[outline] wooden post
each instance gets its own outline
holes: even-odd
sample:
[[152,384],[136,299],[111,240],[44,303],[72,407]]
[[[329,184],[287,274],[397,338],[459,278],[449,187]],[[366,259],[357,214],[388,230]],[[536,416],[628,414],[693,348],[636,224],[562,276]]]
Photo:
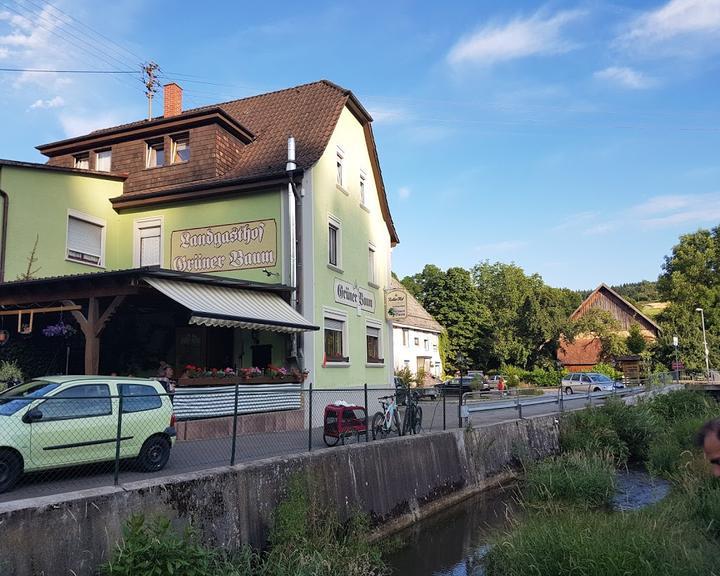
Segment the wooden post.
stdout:
[[[107,322],[117,308],[123,301],[125,297],[124,295],[116,296],[101,316],[99,312],[99,302],[97,297],[90,297],[88,300],[88,308],[87,317],[84,316],[81,311],[77,310],[72,311],[73,316],[79,324],[85,338],[85,364],[84,369],[86,375],[93,375],[98,373],[99,369],[100,343],[100,335]],[[71,301],[64,301],[63,304],[71,306],[76,305]]]

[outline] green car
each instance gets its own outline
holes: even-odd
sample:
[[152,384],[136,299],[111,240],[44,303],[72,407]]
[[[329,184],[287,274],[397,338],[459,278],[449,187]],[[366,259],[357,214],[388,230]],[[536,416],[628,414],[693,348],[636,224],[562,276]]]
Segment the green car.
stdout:
[[[157,471],[166,466],[175,437],[175,419],[171,401],[158,381],[145,379],[92,376],[54,376],[31,381],[7,390],[0,395],[0,493],[12,488],[22,473],[90,463],[115,460],[116,454],[119,423],[120,427],[119,458],[136,458],[143,471]],[[119,418],[121,399],[122,413]]]

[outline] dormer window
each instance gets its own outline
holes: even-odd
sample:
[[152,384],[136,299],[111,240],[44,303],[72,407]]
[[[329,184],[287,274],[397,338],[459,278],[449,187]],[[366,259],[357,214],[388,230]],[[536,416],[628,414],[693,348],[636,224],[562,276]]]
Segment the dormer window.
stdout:
[[89,153],[83,153],[74,156],[74,168],[88,170],[89,168]]
[[175,164],[189,162],[190,156],[189,135],[186,133],[171,137],[172,143],[172,153],[171,157],[172,159],[171,163]]
[[164,144],[163,139],[147,141],[146,162],[146,168],[162,167],[165,163]]
[[105,149],[103,150],[98,150],[96,153],[96,171],[107,172],[111,172],[111,157],[112,159],[111,149]]

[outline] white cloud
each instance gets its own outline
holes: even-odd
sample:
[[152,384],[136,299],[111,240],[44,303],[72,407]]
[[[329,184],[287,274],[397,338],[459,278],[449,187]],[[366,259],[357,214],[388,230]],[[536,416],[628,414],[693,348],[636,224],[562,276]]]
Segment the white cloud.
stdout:
[[644,202],[633,207],[632,212],[637,218],[637,222],[644,228],[655,228],[678,225],[696,225],[711,224],[716,225],[720,218],[720,193],[709,193],[707,194],[668,195],[662,195],[651,198]]
[[61,114],[59,119],[65,133],[66,137],[73,137],[87,134],[95,130],[121,124],[124,119],[116,113],[107,113],[93,117],[86,115]]
[[605,80],[623,87],[634,89],[644,89],[649,88],[655,85],[655,80],[639,72],[628,67],[618,67],[612,66],[594,73],[594,77],[601,80]]
[[570,51],[576,46],[562,36],[563,27],[584,15],[582,11],[563,11],[546,18],[539,12],[528,18],[517,18],[505,24],[490,24],[461,39],[453,46],[447,58],[452,65],[475,64],[488,66],[500,62],[537,55],[555,54]]
[[55,96],[54,98],[47,100],[39,99],[34,102],[30,107],[30,109],[45,109],[62,107],[65,103],[64,99],[60,96]]
[[710,37],[720,35],[720,0],[672,0],[660,8],[642,14],[631,23],[628,30],[619,38],[619,42],[633,48],[657,50],[662,47],[668,50],[689,55],[712,50],[716,51],[718,47],[716,43],[706,41]]
[[370,106],[368,110],[373,119],[373,124],[386,124],[400,122],[404,121],[408,119],[407,111],[399,107],[391,107],[379,105],[377,106]]
[[398,189],[398,196],[401,200],[405,200],[409,198],[411,195],[411,190],[408,186],[403,186]]

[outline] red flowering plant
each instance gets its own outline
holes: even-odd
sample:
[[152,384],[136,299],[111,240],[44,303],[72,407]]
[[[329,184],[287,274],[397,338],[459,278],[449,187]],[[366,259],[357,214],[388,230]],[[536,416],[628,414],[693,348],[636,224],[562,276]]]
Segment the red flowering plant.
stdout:
[[228,367],[224,369],[212,368],[202,368],[190,364],[185,366],[185,370],[182,377],[193,378],[209,377],[214,378],[222,378],[236,376],[237,372],[232,368]]
[[239,374],[242,378],[247,379],[256,378],[262,375],[262,370],[257,367],[251,367],[247,368],[239,368]]

